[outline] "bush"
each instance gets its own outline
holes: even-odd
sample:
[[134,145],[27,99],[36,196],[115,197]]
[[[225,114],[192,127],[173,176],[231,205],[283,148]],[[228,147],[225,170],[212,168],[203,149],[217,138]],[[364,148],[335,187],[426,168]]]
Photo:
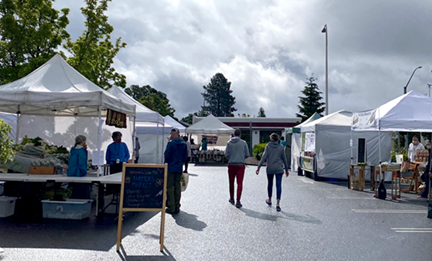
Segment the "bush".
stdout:
[[253,154],[256,159],[259,160],[261,159],[263,152],[264,154],[265,146],[268,144],[264,143],[260,143],[262,144],[256,144],[253,149]]

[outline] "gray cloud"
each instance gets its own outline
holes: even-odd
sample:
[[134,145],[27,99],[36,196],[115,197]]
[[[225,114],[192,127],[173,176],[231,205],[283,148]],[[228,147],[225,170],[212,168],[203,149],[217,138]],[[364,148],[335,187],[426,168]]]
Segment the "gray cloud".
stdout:
[[[268,117],[294,117],[297,111],[298,99],[305,84],[306,78],[314,74],[324,97],[325,85],[325,35],[320,32],[324,25],[328,24],[329,48],[329,108],[331,112],[341,109],[360,111],[376,107],[400,95],[412,72],[419,64],[424,67],[417,71],[408,89],[427,94],[427,84],[432,82],[430,45],[432,41],[432,32],[428,28],[432,21],[431,11],[432,3],[425,1],[405,1],[399,0],[367,1],[257,1],[156,1],[126,0],[111,2],[108,13],[109,21],[115,28],[113,38],[121,36],[128,46],[118,54],[115,64],[116,69],[127,76],[128,84],[150,85],[166,93],[176,111],[176,116],[180,118],[198,110],[202,104],[202,86],[208,84],[214,73],[221,72],[232,82],[233,94],[236,98],[238,113],[257,114],[259,107],[263,107]],[[71,10],[69,31],[74,35],[80,35],[82,20],[78,4],[73,1],[61,0],[55,3],[55,7],[70,6]]]

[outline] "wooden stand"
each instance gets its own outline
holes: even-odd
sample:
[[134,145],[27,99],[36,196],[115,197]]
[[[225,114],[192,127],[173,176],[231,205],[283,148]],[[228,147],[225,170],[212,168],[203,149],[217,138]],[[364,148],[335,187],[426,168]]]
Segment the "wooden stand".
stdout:
[[[365,188],[365,166],[350,165],[350,189],[355,190],[363,191]],[[357,172],[354,168],[358,167],[358,174]]]
[[[378,188],[377,190],[380,180],[385,179],[385,171],[389,171],[392,172],[391,189],[391,194],[392,200],[396,200],[396,199],[401,197],[401,175],[400,170],[384,170],[386,169],[379,167],[381,166],[377,166],[377,168],[375,172],[375,189],[376,187],[375,194],[375,198],[378,198]],[[381,173],[384,177],[381,179]]]
[[[418,167],[420,164],[419,162],[416,162],[412,164],[409,164],[408,169],[413,171],[412,177],[408,178],[406,178],[404,179],[410,180],[409,188],[407,189],[402,190],[402,192],[407,193],[408,193],[413,189],[414,192],[417,193],[418,189],[419,186],[418,181],[419,174]],[[413,181],[414,183],[414,189],[413,186]]]

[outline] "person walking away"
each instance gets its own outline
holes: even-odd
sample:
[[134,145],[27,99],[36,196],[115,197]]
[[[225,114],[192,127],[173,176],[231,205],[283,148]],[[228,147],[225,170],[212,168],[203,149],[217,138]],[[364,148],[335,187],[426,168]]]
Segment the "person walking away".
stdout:
[[135,164],[138,163],[140,154],[139,155],[140,147],[139,138],[137,137],[135,137],[135,160],[134,162]]
[[412,140],[412,144],[411,142],[408,149],[408,157],[410,162],[412,162],[416,161],[415,157],[416,155],[416,151],[421,149],[425,149],[423,145],[424,144],[419,143],[418,137],[417,136],[413,136]]
[[188,137],[187,136],[183,136],[183,140],[185,141],[187,148],[187,153],[188,155],[186,160],[184,164],[185,167],[183,173],[188,173],[188,165],[191,155],[191,144],[188,140]]
[[106,161],[110,166],[110,174],[119,173],[117,172],[122,172],[122,169],[123,163],[129,162],[130,154],[127,145],[121,141],[123,135],[119,132],[117,131],[112,133],[112,137],[113,141],[107,148],[106,157]]
[[179,131],[177,128],[173,128],[170,133],[170,142],[168,142],[166,149],[164,153],[164,162],[168,164],[167,196],[167,206],[166,213],[172,214],[176,214],[180,212],[180,208],[181,178],[183,165],[187,158],[188,157],[187,146],[183,139],[179,137]]
[[249,151],[248,146],[246,142],[240,139],[241,131],[235,128],[234,137],[229,140],[226,147],[225,155],[228,160],[229,191],[230,197],[229,202],[234,205],[234,181],[237,180],[237,194],[235,207],[242,208],[241,200],[241,196],[243,187],[243,183],[245,168],[245,159],[249,157]]
[[282,190],[281,187],[283,172],[285,167],[285,173],[287,178],[289,176],[288,167],[283,148],[279,145],[279,136],[275,133],[270,134],[270,142],[266,145],[265,150],[256,170],[256,174],[258,175],[261,167],[265,161],[267,164],[266,168],[268,184],[267,188],[268,194],[268,198],[266,202],[270,207],[272,204],[272,198],[273,182],[275,176],[276,178],[276,197],[277,201],[276,208],[277,212],[281,211],[280,204],[281,194]]

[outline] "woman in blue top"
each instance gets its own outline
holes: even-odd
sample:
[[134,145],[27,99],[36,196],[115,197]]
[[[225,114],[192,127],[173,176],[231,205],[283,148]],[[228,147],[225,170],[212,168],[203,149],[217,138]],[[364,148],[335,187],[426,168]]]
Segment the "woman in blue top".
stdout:
[[87,172],[87,156],[86,141],[86,137],[82,135],[78,135],[75,139],[75,144],[73,148],[71,149],[70,154],[67,176],[73,176],[82,177],[86,176]]

